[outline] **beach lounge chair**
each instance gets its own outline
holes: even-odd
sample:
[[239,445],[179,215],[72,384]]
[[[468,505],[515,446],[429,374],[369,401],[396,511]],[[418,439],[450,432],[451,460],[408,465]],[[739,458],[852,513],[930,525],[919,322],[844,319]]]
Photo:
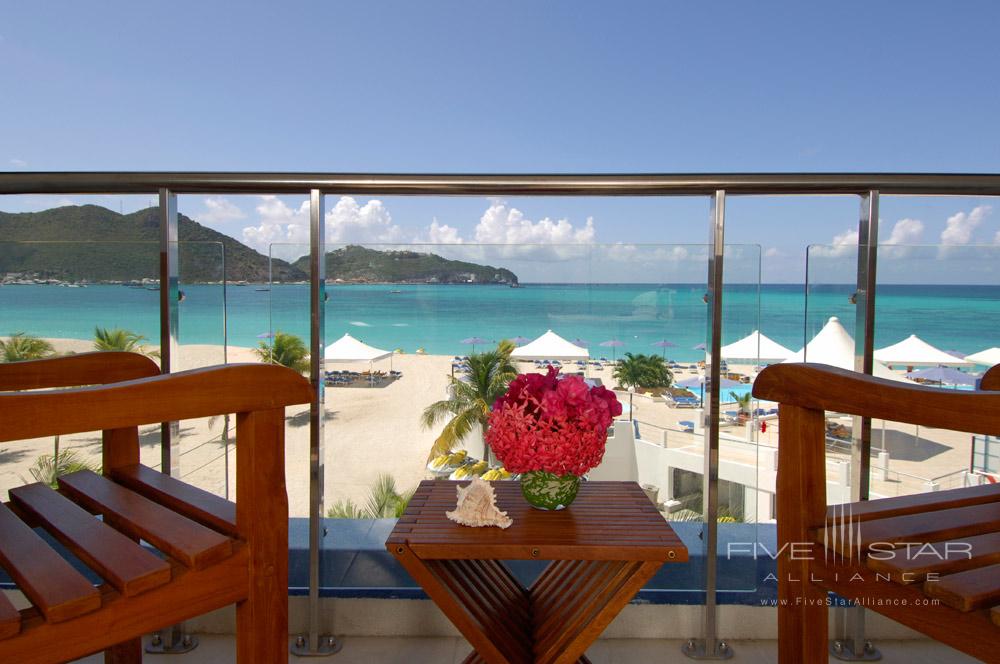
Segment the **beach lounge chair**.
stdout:
[[[993,484],[832,506],[826,505],[825,413],[831,411],[950,430],[1000,435],[1000,393],[949,390],[905,384],[815,364],[779,364],[763,370],[754,384],[755,397],[780,402],[776,501],[777,515],[779,659],[780,664],[814,664],[828,661],[828,591],[849,599],[974,657],[996,663],[1000,637],[1000,547],[996,532],[1000,522],[1000,485]],[[982,390],[1000,390],[1000,367],[994,367],[982,379]]]
[[[288,656],[288,513],[284,477],[284,406],[310,401],[309,382],[291,370],[269,364],[231,365],[161,376],[152,360],[132,353],[90,353],[67,357],[0,365],[0,401],[0,442],[103,430],[102,475],[83,470],[59,478],[59,493],[38,482],[10,490],[11,504],[0,506],[0,558],[2,566],[33,606],[20,612],[0,593],[0,662],[37,663],[62,662],[105,650],[105,662],[132,663],[142,661],[141,635],[225,606],[236,603],[237,658],[240,663],[285,661]],[[235,412],[237,429],[237,500],[235,504],[139,464],[138,426]],[[97,587],[33,530],[43,528],[103,582]],[[77,385],[92,385],[52,391],[10,392]]]

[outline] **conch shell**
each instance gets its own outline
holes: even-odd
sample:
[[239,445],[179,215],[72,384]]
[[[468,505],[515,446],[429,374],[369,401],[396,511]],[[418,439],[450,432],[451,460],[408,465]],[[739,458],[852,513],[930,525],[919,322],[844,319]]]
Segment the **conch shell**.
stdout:
[[472,527],[493,526],[505,529],[512,524],[512,519],[507,514],[497,508],[494,490],[490,483],[477,476],[472,479],[470,484],[464,487],[457,485],[457,505],[455,510],[446,512],[446,516],[451,520],[463,525]]

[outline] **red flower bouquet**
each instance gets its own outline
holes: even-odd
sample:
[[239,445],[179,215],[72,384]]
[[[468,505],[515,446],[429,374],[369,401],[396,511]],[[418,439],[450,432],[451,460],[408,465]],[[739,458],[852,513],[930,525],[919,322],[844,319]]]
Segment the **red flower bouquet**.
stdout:
[[510,472],[521,473],[541,471],[558,476],[573,475],[579,477],[599,464],[604,453],[608,430],[614,418],[622,413],[622,407],[614,393],[602,386],[590,388],[579,376],[558,377],[558,369],[550,368],[546,375],[534,373],[518,375],[511,383],[506,394],[494,403],[485,438],[496,456]]

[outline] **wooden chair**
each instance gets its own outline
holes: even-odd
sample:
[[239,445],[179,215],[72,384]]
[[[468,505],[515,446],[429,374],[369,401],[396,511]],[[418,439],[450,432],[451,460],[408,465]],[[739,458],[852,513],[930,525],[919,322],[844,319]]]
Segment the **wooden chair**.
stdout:
[[[0,442],[99,430],[103,431],[103,476],[85,470],[60,477],[58,493],[39,483],[11,489],[9,503],[0,505],[0,564],[33,606],[19,612],[0,592],[0,662],[61,662],[105,650],[105,662],[140,662],[142,635],[235,602],[237,615],[237,659],[242,663],[284,661],[287,657],[287,500],[284,477],[284,406],[310,401],[309,381],[292,371],[272,365],[230,365],[160,376],[154,362],[130,353],[93,353],[62,358],[0,365],[0,390],[28,390],[67,385],[90,385],[62,390],[0,393]],[[237,444],[235,504],[139,464],[138,426],[236,412]],[[32,530],[43,528],[104,581],[96,587]],[[137,543],[140,539],[160,551],[157,556]]]
[[[779,457],[777,483],[779,661],[785,664],[828,662],[827,591],[832,591],[983,661],[996,661],[1000,650],[1000,485],[993,484],[827,507],[826,498],[825,455],[825,410],[924,426],[993,435],[1000,435],[1000,394],[923,387],[884,380],[817,364],[772,365],[759,374],[752,391],[756,397],[779,402]],[[1000,365],[984,375],[982,390],[1000,390]]]

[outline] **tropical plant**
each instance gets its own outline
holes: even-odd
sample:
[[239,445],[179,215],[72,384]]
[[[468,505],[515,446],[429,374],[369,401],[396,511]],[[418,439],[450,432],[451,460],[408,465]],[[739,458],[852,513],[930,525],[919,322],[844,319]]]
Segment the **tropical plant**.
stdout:
[[738,407],[740,413],[746,415],[751,415],[751,402],[752,396],[750,392],[747,392],[742,395],[730,390],[730,395],[734,400]]
[[394,479],[388,474],[380,473],[371,488],[365,506],[361,508],[349,499],[339,501],[329,508],[327,518],[362,519],[395,518],[401,517],[411,499],[415,493],[415,489],[402,493],[398,492]]
[[671,386],[673,377],[665,361],[661,356],[640,354],[626,353],[614,370],[613,376],[622,387],[650,388],[666,388]]
[[44,483],[53,488],[58,488],[57,477],[81,470],[90,470],[97,473],[101,472],[100,467],[85,461],[74,451],[68,450],[60,454],[39,456],[29,471],[35,481]]
[[94,349],[100,351],[116,351],[140,353],[152,357],[158,357],[160,353],[148,349],[143,343],[147,340],[143,335],[121,328],[104,328],[97,326],[94,333]]
[[54,354],[54,349],[51,343],[43,339],[22,332],[18,332],[11,335],[6,341],[0,340],[0,362],[13,362],[40,359]]
[[512,342],[503,339],[495,349],[471,355],[467,361],[469,368],[463,375],[449,377],[449,398],[435,402],[426,407],[420,420],[425,428],[432,428],[439,420],[452,416],[432,446],[429,459],[448,453],[478,425],[481,433],[485,431],[493,403],[506,393],[509,384],[518,374],[509,358],[515,347]]
[[277,331],[270,343],[262,340],[254,351],[263,362],[281,365],[302,373],[308,372],[310,367],[309,358],[309,351],[303,339],[296,335],[289,333]]

